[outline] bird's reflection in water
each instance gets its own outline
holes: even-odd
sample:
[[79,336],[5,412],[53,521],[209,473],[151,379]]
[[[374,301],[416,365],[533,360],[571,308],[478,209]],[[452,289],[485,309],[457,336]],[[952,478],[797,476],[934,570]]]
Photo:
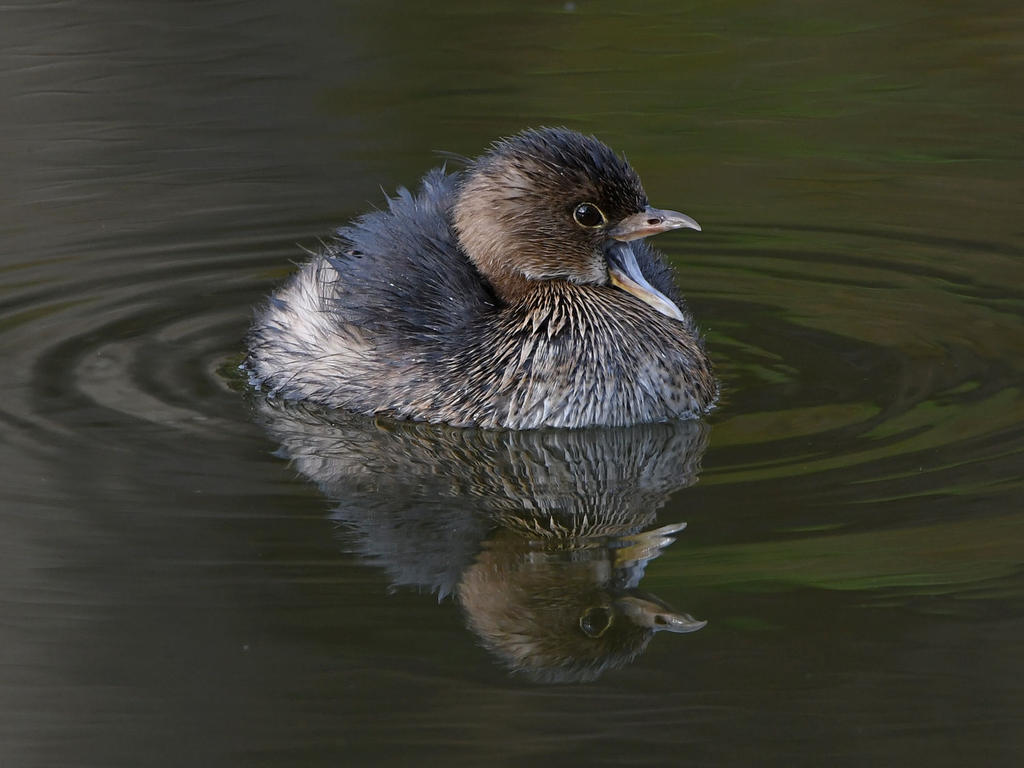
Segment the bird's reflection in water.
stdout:
[[637,588],[648,562],[658,556],[685,524],[655,527],[657,512],[671,493],[695,482],[707,440],[707,427],[696,421],[596,430],[492,431],[330,416],[264,401],[259,406],[266,426],[281,445],[280,453],[337,504],[333,516],[351,531],[357,552],[388,571],[391,583],[429,589],[442,598],[453,594],[464,609],[469,629],[512,670],[546,682],[588,681],[637,658],[656,631],[691,632],[705,625]]

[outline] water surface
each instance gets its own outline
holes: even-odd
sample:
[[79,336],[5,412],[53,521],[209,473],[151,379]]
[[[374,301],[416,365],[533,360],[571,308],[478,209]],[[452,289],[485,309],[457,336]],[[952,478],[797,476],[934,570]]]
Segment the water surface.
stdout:
[[[1014,764],[1024,746],[1024,515],[1024,259],[1021,254],[1021,10],[990,0],[969,9],[925,3],[649,4],[635,10],[604,2],[426,6],[406,3],[30,3],[7,5],[0,35],[0,146],[0,353],[2,357],[0,532],[0,763],[15,765],[260,765],[570,763],[745,765]],[[654,203],[693,214],[705,231],[660,237],[707,338],[724,394],[707,424],[608,434],[507,436],[363,424],[339,426],[265,409],[232,388],[251,309],[332,229],[437,163],[436,149],[474,155],[495,137],[541,123],[592,131],[631,158]],[[551,597],[531,604],[541,632],[607,594],[634,591],[707,625],[686,634],[656,633],[567,673],[506,651],[486,609],[510,594]],[[549,534],[583,512],[590,527],[581,546]]]

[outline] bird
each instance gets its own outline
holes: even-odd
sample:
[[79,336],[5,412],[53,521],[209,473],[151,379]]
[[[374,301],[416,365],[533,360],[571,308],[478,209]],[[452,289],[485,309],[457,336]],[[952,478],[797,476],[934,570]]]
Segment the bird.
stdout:
[[496,141],[480,156],[455,172],[443,166],[426,173],[416,193],[400,187],[384,209],[372,211],[343,227],[258,310],[247,338],[246,369],[251,386],[266,397],[365,415],[487,429],[512,429],[611,427],[698,418],[715,406],[719,388],[701,334],[677,290],[668,264],[643,238],[675,229],[701,230],[696,221],[683,213],[651,207],[639,176],[625,158],[596,138],[565,128],[534,128]]

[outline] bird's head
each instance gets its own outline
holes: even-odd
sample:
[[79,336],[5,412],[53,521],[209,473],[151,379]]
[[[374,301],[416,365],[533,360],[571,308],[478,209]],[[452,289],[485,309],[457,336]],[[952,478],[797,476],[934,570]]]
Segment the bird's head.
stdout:
[[468,168],[454,208],[454,223],[463,249],[504,300],[512,301],[531,289],[533,281],[564,280],[580,284],[613,285],[627,291],[670,317],[683,318],[675,304],[646,281],[639,268],[629,242],[668,230],[682,228],[701,229],[693,219],[681,213],[651,207],[639,177],[627,162],[598,140],[564,128],[531,129],[496,143]]

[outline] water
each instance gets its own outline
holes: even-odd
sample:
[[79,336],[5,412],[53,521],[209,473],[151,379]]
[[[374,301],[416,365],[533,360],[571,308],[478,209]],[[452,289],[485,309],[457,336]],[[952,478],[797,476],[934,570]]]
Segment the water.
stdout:
[[[0,33],[3,169],[0,179],[0,421],[0,584],[0,761],[5,765],[296,765],[443,762],[767,765],[1016,764],[1023,743],[1024,540],[1024,260],[1021,255],[1020,8],[993,0],[967,8],[926,4],[651,4],[638,11],[600,2],[425,6],[393,3],[28,3],[7,5]],[[725,395],[708,424],[608,434],[517,436],[320,423],[313,417],[264,409],[235,390],[232,375],[252,309],[322,235],[381,199],[378,189],[414,183],[443,149],[468,154],[525,125],[564,124],[597,134],[631,158],[655,203],[693,214],[705,232],[660,237],[708,340]],[[529,575],[571,587],[570,616],[598,592],[634,589],[708,625],[688,634],[661,633],[572,683],[506,653],[486,609],[515,592],[546,628],[561,598],[530,604]],[[579,546],[523,545],[541,510],[579,506],[608,526]]]

